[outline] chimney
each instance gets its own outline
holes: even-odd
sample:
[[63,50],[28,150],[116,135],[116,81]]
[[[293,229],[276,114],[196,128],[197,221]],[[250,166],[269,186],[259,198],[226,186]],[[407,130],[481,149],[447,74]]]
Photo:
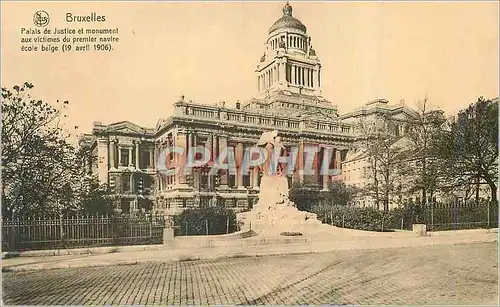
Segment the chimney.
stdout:
[[238,101],[240,100],[237,100],[236,105],[236,109],[239,110],[240,110],[241,106],[240,102]]

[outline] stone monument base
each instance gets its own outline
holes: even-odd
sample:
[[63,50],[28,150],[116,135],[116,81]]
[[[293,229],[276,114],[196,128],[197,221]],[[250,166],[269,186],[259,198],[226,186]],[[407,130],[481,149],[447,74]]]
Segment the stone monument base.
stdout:
[[304,235],[317,231],[318,227],[322,225],[322,221],[318,220],[316,214],[298,210],[292,202],[286,199],[284,202],[265,206],[260,201],[253,210],[247,212],[239,213],[237,216],[238,220],[243,224],[243,229],[251,229],[260,235],[267,236],[274,236],[279,235],[282,233],[296,233],[298,232]]

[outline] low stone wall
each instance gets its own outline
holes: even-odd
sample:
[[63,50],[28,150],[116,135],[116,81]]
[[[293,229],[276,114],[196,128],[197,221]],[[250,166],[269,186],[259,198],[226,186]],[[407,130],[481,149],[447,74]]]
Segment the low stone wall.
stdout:
[[259,237],[255,231],[249,229],[242,231],[225,235],[199,236],[183,236],[175,237],[172,243],[174,248],[188,248],[197,247],[201,248],[212,247],[235,246],[250,246],[254,245],[277,244],[306,243],[308,239],[301,237],[294,238],[290,237],[273,237],[269,238],[263,237]]

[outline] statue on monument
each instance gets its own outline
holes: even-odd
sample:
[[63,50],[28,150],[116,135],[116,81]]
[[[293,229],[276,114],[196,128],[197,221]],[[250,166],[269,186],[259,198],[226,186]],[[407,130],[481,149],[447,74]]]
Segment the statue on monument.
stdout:
[[275,232],[279,230],[296,230],[307,224],[321,224],[321,221],[317,220],[316,214],[297,210],[295,203],[289,199],[289,193],[288,180],[285,173],[285,166],[281,163],[277,163],[277,158],[286,155],[286,148],[282,143],[277,130],[262,133],[256,145],[266,150],[267,154],[267,158],[260,167],[263,174],[260,185],[259,199],[251,211],[240,214],[240,218],[245,222],[249,222],[253,225],[259,225],[264,232]]
[[[284,172],[284,166],[281,162],[274,165],[274,158],[282,156],[286,151],[282,143],[277,130],[267,132],[263,133],[257,143],[257,146],[262,147],[267,151],[267,158],[263,165],[260,168],[263,174],[260,185],[260,190],[259,199],[264,198],[268,207],[266,209],[276,209],[276,206],[281,205],[294,207],[293,203],[288,200],[288,181]],[[263,202],[259,201],[255,207],[259,207]]]

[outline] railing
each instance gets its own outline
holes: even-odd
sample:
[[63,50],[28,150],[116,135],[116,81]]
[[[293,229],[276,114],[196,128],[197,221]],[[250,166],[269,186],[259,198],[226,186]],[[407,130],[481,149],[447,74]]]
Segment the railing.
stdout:
[[374,231],[386,231],[396,229],[412,230],[412,224],[426,224],[427,230],[432,231],[483,228],[494,228],[498,227],[498,206],[485,201],[478,204],[472,202],[465,204],[456,203],[452,204],[430,204],[425,207],[418,205],[410,205],[403,208],[397,208],[387,211],[379,210],[375,208],[368,207],[334,206],[317,206],[313,211],[322,222],[341,227]]
[[117,217],[103,216],[79,216],[52,218],[17,219],[13,220],[2,219],[2,250],[6,251],[23,250],[48,249],[71,248],[82,247],[118,245],[162,244],[163,238],[163,229],[165,225],[164,216],[144,215],[138,216],[121,216]]
[[423,208],[421,213],[428,230],[434,231],[439,230],[459,229],[482,228],[498,227],[498,206],[485,201],[478,204],[474,203],[476,202],[447,204],[432,203]]
[[[295,129],[299,129],[301,126],[299,120],[285,119],[275,119],[274,116],[270,116],[265,114],[248,114],[232,111],[226,113],[227,115],[227,121],[261,125],[272,127],[285,127]],[[312,121],[308,128],[310,129],[326,131],[349,133],[353,132],[350,126],[342,123],[331,123]],[[208,107],[198,107],[190,105],[187,110],[186,116],[191,116],[200,118],[215,119],[219,119],[219,111]]]

